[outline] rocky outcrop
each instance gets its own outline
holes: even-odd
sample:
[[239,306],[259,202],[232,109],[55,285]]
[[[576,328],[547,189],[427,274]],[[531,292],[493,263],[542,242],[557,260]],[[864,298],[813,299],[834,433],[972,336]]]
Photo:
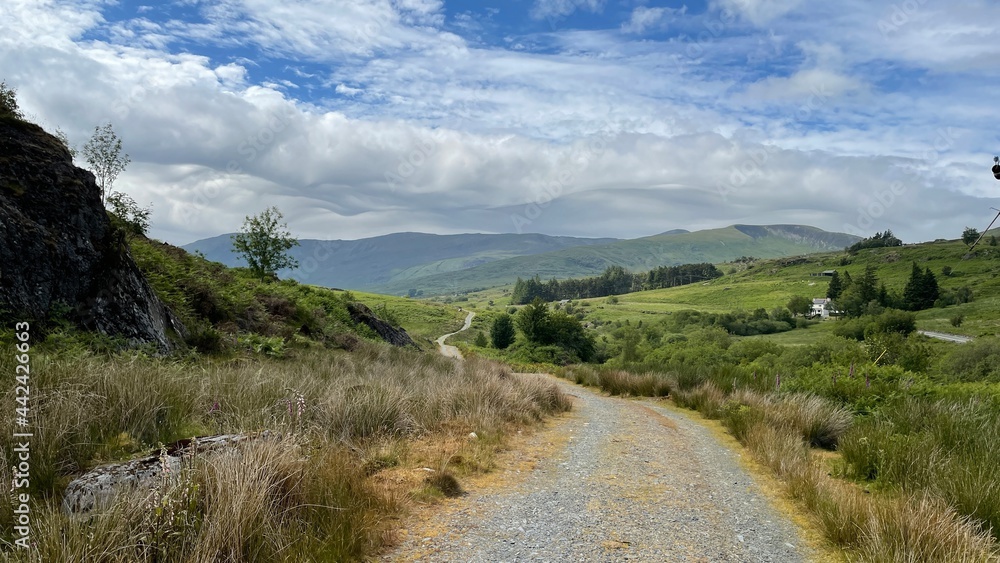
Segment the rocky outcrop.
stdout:
[[152,488],[167,479],[176,478],[184,465],[191,466],[195,458],[214,455],[237,448],[240,444],[259,439],[280,439],[280,435],[266,431],[259,434],[240,434],[220,435],[181,440],[156,453],[126,462],[101,466],[73,480],[67,487],[62,504],[63,510],[68,513],[84,513],[108,506],[119,492],[127,489]]
[[173,349],[184,333],[184,328],[156,296],[133,261],[122,233],[112,227],[101,201],[100,192],[92,174],[73,165],[70,154],[60,141],[34,124],[6,118],[0,120],[0,319],[5,324],[22,321],[45,321],[55,316],[66,318],[84,329],[124,338],[132,344],[153,343],[164,352]]
[[404,329],[400,328],[394,327],[387,322],[379,318],[364,304],[357,302],[348,303],[348,310],[353,321],[357,323],[365,324],[373,330],[382,338],[387,342],[395,346],[402,347],[410,346],[420,349]]

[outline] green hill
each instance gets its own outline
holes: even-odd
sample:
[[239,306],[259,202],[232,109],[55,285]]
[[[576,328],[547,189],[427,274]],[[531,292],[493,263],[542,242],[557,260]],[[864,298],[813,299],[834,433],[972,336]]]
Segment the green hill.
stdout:
[[634,271],[644,271],[659,266],[692,263],[719,263],[745,256],[765,258],[799,255],[844,248],[860,239],[851,235],[827,232],[813,227],[793,225],[756,226],[736,225],[725,228],[690,232],[674,232],[629,240],[624,240],[496,261],[462,270],[410,279],[403,283],[393,282],[374,286],[371,290],[392,294],[404,293],[410,287],[420,289],[426,294],[452,293],[511,284],[519,277],[525,278],[537,275],[544,279],[562,279],[598,275],[609,266],[618,265]]
[[418,345],[426,349],[433,338],[461,327],[464,315],[455,308],[426,301],[390,296],[348,292],[303,284],[292,280],[265,283],[256,278],[246,269],[228,267],[155,240],[139,238],[130,243],[137,264],[157,294],[175,313],[189,330],[188,342],[202,351],[215,351],[232,347],[232,343],[253,347],[268,342],[278,347],[308,340],[342,346],[346,335],[380,340],[370,329],[353,321],[348,311],[349,302],[362,302],[385,320],[406,330]]
[[[843,251],[758,261],[748,269],[734,272],[723,267],[724,276],[707,282],[672,288],[640,292],[617,296],[615,305],[603,299],[591,299],[585,319],[603,321],[655,321],[659,314],[687,309],[721,313],[737,310],[771,309],[787,304],[792,297],[798,295],[812,299],[825,297],[830,278],[817,274],[832,269],[849,273],[856,280],[869,264],[875,268],[878,278],[891,291],[902,291],[910,274],[913,262],[934,272],[942,291],[967,286],[973,291],[974,302],[920,311],[917,315],[919,329],[977,336],[1000,334],[1000,320],[995,313],[1000,307],[1000,249],[982,243],[973,257],[968,257],[966,245],[957,240],[863,250],[852,256]],[[825,333],[822,322],[818,327],[767,337],[795,341]],[[962,314],[964,321],[959,327],[952,326],[948,319]],[[990,232],[1000,236],[1000,229]],[[943,273],[948,267],[949,275]]]
[[[402,288],[398,293],[405,293],[413,285],[410,281],[429,276],[445,274],[512,257],[543,253],[575,247],[608,243],[617,239],[563,237],[534,234],[475,234],[439,235],[420,233],[396,233],[377,237],[354,240],[322,240],[304,239],[289,253],[301,263],[301,268],[293,273],[282,272],[282,277],[294,277],[304,283],[334,288],[369,290],[389,283]],[[208,259],[232,266],[244,265],[232,249],[230,233],[191,243],[182,247],[191,252],[202,252]]]

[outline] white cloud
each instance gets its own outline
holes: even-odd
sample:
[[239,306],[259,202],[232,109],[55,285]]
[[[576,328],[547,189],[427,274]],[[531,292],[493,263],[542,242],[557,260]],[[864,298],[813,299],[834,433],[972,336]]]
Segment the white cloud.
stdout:
[[[623,33],[636,34],[644,34],[647,30],[658,28],[663,24],[666,17],[675,11],[662,7],[652,8],[640,6],[635,8],[631,14],[629,21],[622,24],[621,29]],[[679,11],[682,15],[686,10],[686,6]]]
[[336,93],[349,96],[356,96],[363,93],[364,89],[354,88],[346,85],[342,83],[336,86],[335,91]]
[[534,4],[531,10],[531,16],[536,19],[545,19],[556,20],[571,15],[578,10],[585,10],[593,13],[597,13],[604,9],[605,0],[535,0]]
[[722,9],[731,11],[741,15],[755,25],[764,25],[797,9],[803,0],[716,0],[716,5]]
[[[972,13],[934,12],[936,28],[915,17],[887,44],[875,25],[882,10],[848,0],[848,7],[819,5],[815,20],[784,21],[776,36],[730,26],[704,40],[634,41],[615,28],[510,36],[509,47],[472,45],[440,29],[441,3],[432,1],[289,3],[226,0],[199,4],[207,18],[200,24],[144,20],[104,23],[97,4],[9,2],[0,6],[0,21],[16,23],[17,33],[0,35],[0,75],[19,88],[23,108],[82,144],[96,123],[111,119],[135,160],[118,183],[140,202],[154,202],[153,234],[179,244],[239,228],[243,216],[277,203],[299,237],[354,238],[404,230],[442,232],[523,230],[589,236],[640,236],[679,227],[700,228],[735,223],[804,223],[835,230],[893,230],[907,240],[957,236],[964,225],[976,225],[996,190],[983,148],[996,142],[995,132],[982,130],[982,115],[992,115],[999,72],[994,61],[967,75],[961,70],[995,51]],[[171,46],[178,40],[259,51],[237,61],[184,53]],[[577,9],[600,12],[603,2],[537,2],[545,17],[562,17]],[[799,49],[769,48],[755,65],[746,65],[747,52],[760,41]],[[877,205],[893,181],[904,181],[906,192],[880,211]],[[291,59],[282,76],[259,77],[270,59]],[[555,191],[557,197],[524,225],[514,220]],[[336,99],[295,99],[311,87],[341,93]],[[702,15],[683,14],[676,26],[703,31]],[[762,16],[772,4],[743,2],[752,15]],[[936,53],[911,48],[922,36],[933,42]],[[825,103],[813,108],[805,106],[818,89]],[[829,16],[846,9],[845,23]],[[892,81],[915,81],[893,89]],[[336,3],[338,18],[327,16]]]
[[[168,31],[173,38],[189,40],[226,47],[239,47],[251,42],[274,54],[308,60],[323,61],[338,60],[342,55],[366,56],[385,51],[417,47],[424,48],[445,41],[459,41],[456,37],[435,29],[444,22],[443,3],[438,0],[293,0],[277,3],[267,0],[191,0],[191,4],[198,9],[205,22],[171,21]],[[136,29],[134,33],[141,35],[144,30]],[[139,26],[136,20],[128,25]]]
[[807,69],[798,71],[787,77],[769,77],[748,86],[746,93],[749,97],[764,100],[779,100],[815,98],[818,103],[825,103],[828,99],[837,97],[860,90],[864,86],[858,79],[825,69]]

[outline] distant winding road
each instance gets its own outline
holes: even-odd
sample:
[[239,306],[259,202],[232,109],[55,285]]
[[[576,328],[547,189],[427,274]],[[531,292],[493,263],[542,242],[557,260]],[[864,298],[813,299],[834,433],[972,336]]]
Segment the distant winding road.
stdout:
[[919,330],[918,333],[928,337],[952,342],[959,343],[967,343],[972,342],[973,338],[965,336],[931,331],[927,331]]
[[470,311],[465,320],[463,327],[457,331],[443,335],[436,340],[440,352],[443,356],[461,359],[462,355],[460,351],[457,347],[445,344],[446,339],[458,333],[466,330],[470,328],[472,320],[476,314]]

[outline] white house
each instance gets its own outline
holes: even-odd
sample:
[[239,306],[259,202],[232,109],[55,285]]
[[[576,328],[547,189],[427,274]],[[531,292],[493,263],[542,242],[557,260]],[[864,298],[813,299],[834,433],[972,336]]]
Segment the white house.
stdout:
[[837,312],[832,309],[832,300],[828,298],[814,298],[812,302],[812,306],[810,314],[811,317],[820,317],[824,319],[829,318],[831,314],[836,314]]

